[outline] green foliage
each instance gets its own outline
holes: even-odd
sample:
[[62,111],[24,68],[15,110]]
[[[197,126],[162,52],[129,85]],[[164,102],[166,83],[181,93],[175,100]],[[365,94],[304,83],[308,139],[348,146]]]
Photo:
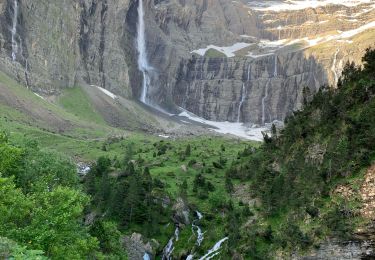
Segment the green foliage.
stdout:
[[185,156],[188,157],[191,155],[191,147],[189,143],[186,147],[185,152]]
[[49,256],[60,258],[67,257],[76,259],[94,253],[97,247],[96,240],[88,235],[84,228],[80,223],[84,206],[88,204],[88,198],[80,192],[69,188],[62,187],[58,187],[51,192],[47,191],[39,192],[29,196],[25,196],[20,189],[17,189],[12,179],[6,178],[0,178],[0,210],[1,214],[0,221],[0,234],[25,244],[29,244],[32,248],[41,249]]
[[[356,209],[348,207],[348,202],[337,202],[332,196],[332,191],[338,183],[342,182],[349,178],[360,178],[360,170],[369,166],[375,157],[375,79],[375,50],[368,50],[363,59],[364,67],[358,67],[351,63],[346,64],[338,89],[330,89],[323,87],[317,92],[312,100],[306,98],[304,110],[296,112],[286,120],[286,127],[279,133],[276,128],[272,128],[273,133],[271,137],[265,135],[265,143],[258,149],[246,149],[239,155],[240,163],[235,163],[227,173],[227,190],[231,190],[229,182],[234,178],[243,181],[249,181],[252,192],[255,197],[261,198],[262,206],[260,210],[265,222],[272,223],[272,239],[268,236],[259,237],[252,241],[253,245],[268,244],[272,247],[281,247],[291,249],[299,248],[303,250],[311,246],[315,236],[321,236],[322,229],[326,234],[333,234],[344,239],[353,232],[357,218]],[[252,248],[249,254],[255,259],[259,257],[257,248]],[[308,215],[312,219],[312,224],[307,225],[303,222]],[[273,224],[272,219],[278,219],[278,225]]]
[[43,260],[48,259],[48,258],[44,256],[44,252],[40,250],[31,250],[26,248],[28,247],[18,245],[17,243],[7,238],[1,237],[0,238],[0,258],[3,259],[14,259],[18,260],[18,259],[39,260]]
[[102,252],[106,254],[110,258],[123,259],[127,259],[127,255],[122,245],[121,238],[121,234],[118,230],[116,225],[114,222],[98,220],[91,226],[90,230],[90,234],[95,237],[98,238],[100,247]]

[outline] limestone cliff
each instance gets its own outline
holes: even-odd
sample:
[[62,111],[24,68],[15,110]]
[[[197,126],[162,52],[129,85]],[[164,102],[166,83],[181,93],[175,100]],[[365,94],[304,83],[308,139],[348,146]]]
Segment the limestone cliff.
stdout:
[[[288,114],[301,106],[303,88],[308,87],[312,93],[324,84],[335,84],[346,61],[351,60],[359,62],[364,49],[373,44],[374,5],[368,2],[358,0],[356,4],[321,4],[317,6],[289,6],[283,1],[261,1],[193,0],[144,0],[147,56],[153,69],[150,85],[150,95],[155,103],[174,113],[179,106],[207,119],[221,121],[236,121],[262,124],[284,119]],[[41,0],[0,0],[0,69],[34,91],[57,95],[60,89],[80,84],[96,85],[128,98],[139,99],[142,91],[142,75],[137,66],[136,38],[139,0],[65,0],[61,1]]]
[[[53,93],[64,87],[70,87],[81,82],[100,86],[126,96],[131,96],[128,61],[129,51],[133,47],[127,41],[124,23],[129,5],[129,1],[107,1],[103,0],[83,1],[68,0],[60,1],[10,0],[0,0],[0,18],[1,22],[0,39],[0,69],[37,91],[46,93]],[[15,27],[14,34],[15,41],[12,45],[12,29],[13,25]],[[16,49],[15,59],[12,60],[12,49]]]

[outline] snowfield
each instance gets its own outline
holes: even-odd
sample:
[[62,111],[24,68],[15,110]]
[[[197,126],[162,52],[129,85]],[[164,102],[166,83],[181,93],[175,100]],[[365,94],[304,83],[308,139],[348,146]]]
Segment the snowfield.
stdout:
[[[311,47],[327,42],[335,40],[335,41],[348,43],[349,44],[353,42],[347,39],[351,38],[367,30],[375,28],[375,21],[373,21],[354,29],[346,31],[337,31],[337,34],[321,37],[311,38],[311,39],[307,37],[298,39],[291,40],[287,39],[283,39],[275,41],[265,40],[261,40],[257,43],[250,43],[252,44],[242,42],[233,44],[232,46],[224,47],[219,47],[214,45],[210,45],[205,48],[200,49],[192,51],[191,53],[196,53],[202,56],[210,49],[214,49],[225,54],[229,58],[234,57],[236,52],[251,45],[256,45],[261,52],[257,52],[249,51],[245,56],[256,58],[272,55],[279,49],[288,46],[299,43],[304,43],[305,47]],[[253,37],[251,36],[246,36],[247,37]]]
[[231,46],[223,47],[216,46],[214,45],[210,45],[205,48],[200,49],[196,50],[194,50],[190,53],[196,53],[202,56],[204,56],[206,52],[210,49],[214,49],[224,54],[228,57],[234,57],[236,52],[251,45],[252,44],[241,42],[237,43],[236,43]]
[[316,8],[329,5],[343,5],[349,7],[357,6],[363,4],[370,4],[375,2],[372,0],[289,0],[285,1],[251,1],[248,3],[251,8],[258,11],[272,11],[277,12],[289,10],[290,11],[307,9],[308,8]]
[[243,138],[249,140],[259,141],[263,141],[263,136],[262,132],[268,132],[269,129],[266,127],[246,127],[243,123],[221,122],[212,121],[201,118],[190,112],[181,108],[182,111],[178,116],[187,118],[193,121],[213,127],[209,130],[219,133],[224,134],[229,134]]

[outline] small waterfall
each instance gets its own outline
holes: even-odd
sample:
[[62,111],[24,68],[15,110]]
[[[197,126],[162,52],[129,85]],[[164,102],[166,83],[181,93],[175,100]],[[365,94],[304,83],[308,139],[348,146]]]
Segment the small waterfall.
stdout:
[[151,82],[151,80],[149,74],[151,68],[149,65],[147,58],[146,45],[145,30],[144,15],[143,0],[139,0],[138,13],[138,17],[137,40],[137,49],[139,54],[138,59],[138,66],[143,75],[143,84],[141,96],[140,101],[145,104],[149,104],[148,89]]
[[172,259],[171,256],[173,252],[174,248],[173,243],[173,236],[169,241],[165,248],[164,247],[162,259],[165,260],[170,260]]
[[179,230],[177,227],[175,230],[175,237],[176,243],[179,239]]
[[[263,97],[261,103],[262,101],[262,125],[265,125],[266,115],[265,107],[266,105],[266,100],[268,97],[269,86],[272,78],[270,77],[267,82],[266,85],[265,89],[265,93]],[[273,76],[275,79],[278,75],[277,59],[277,55],[275,53],[274,60],[274,71]]]
[[249,64],[247,72],[247,83],[250,79],[250,75],[251,65]]
[[170,260],[173,258],[171,257],[174,249],[174,245],[173,241],[175,240],[177,242],[179,238],[179,229],[178,227],[175,229],[174,236],[172,236],[163,250],[163,254],[162,259],[165,260]]
[[207,259],[207,260],[212,258],[220,253],[221,246],[223,242],[225,242],[228,238],[227,236],[216,243],[213,248],[212,248],[203,256],[198,260],[203,260]]
[[148,253],[145,253],[143,257],[143,260],[151,260],[151,259]]
[[278,76],[277,63],[277,56],[275,53],[274,62],[274,77],[277,77]]
[[237,112],[237,122],[240,122],[241,112],[243,104],[246,98],[245,82],[244,84],[243,82],[241,93],[241,97]]
[[[246,94],[247,96],[246,90],[245,83],[243,83],[241,92],[241,96],[239,105],[237,111],[237,121],[239,124],[241,117],[241,113],[244,101],[246,100]],[[247,81],[245,82],[249,82],[250,78],[250,72],[251,66],[249,63],[247,71]]]
[[268,96],[268,88],[271,81],[271,77],[270,79],[268,79],[265,89],[265,94],[262,99],[262,125],[265,125],[265,101]]
[[333,61],[332,65],[331,70],[333,72],[334,78],[334,82],[333,84],[336,88],[338,81],[338,74],[336,70],[337,54],[338,56],[339,50],[340,49],[337,49],[334,55]]
[[18,17],[19,6],[18,5],[18,0],[14,0],[13,12],[13,16],[11,34],[12,52],[12,60],[15,61],[17,57],[18,48],[18,44],[16,40],[17,33]]
[[198,219],[197,219],[192,222],[192,230],[194,234],[194,229],[196,229],[197,235],[197,239],[196,243],[199,247],[200,246],[204,239],[204,234],[201,229],[197,224],[196,226],[196,222],[202,219],[203,217],[202,213],[201,213],[198,211],[196,211],[196,212]]

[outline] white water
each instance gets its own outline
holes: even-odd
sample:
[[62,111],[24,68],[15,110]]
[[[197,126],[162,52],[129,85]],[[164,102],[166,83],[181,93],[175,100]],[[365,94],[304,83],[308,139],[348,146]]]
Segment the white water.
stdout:
[[334,87],[336,87],[338,82],[338,74],[336,70],[337,54],[339,53],[339,49],[337,49],[334,55],[333,61],[331,69],[332,73],[333,71],[334,79]]
[[179,239],[179,230],[177,227],[175,230],[175,240],[178,241]]
[[192,223],[192,230],[193,234],[195,229],[196,230],[197,236],[196,244],[199,246],[201,245],[204,239],[204,233],[199,226],[195,224],[197,220],[201,220],[203,217],[202,213],[201,213],[198,211],[196,211],[196,212],[198,219],[194,220]]
[[165,260],[170,260],[173,258],[171,257],[174,249],[174,239],[177,242],[179,238],[179,229],[178,227],[175,229],[174,236],[171,237],[168,243],[163,250],[163,254],[162,259]]
[[266,84],[265,90],[265,94],[262,99],[262,125],[265,125],[265,101],[268,96],[268,88],[271,81],[271,77],[270,80],[269,78]]
[[202,212],[201,214],[199,211],[196,211],[196,213],[198,217],[199,220],[203,218]]
[[18,6],[18,0],[14,0],[13,15],[12,27],[11,32],[12,50],[12,60],[15,61],[16,59],[17,54],[18,50],[18,45],[16,39],[17,32],[18,14],[19,7]]
[[[265,93],[262,99],[262,125],[265,125],[266,122],[265,121],[266,114],[265,107],[266,99],[268,98],[268,94],[269,86],[271,82],[271,76],[267,81],[265,89]],[[274,70],[273,77],[277,77],[278,76],[277,61],[277,57],[275,54],[274,59]]]
[[277,77],[278,76],[277,63],[277,57],[275,54],[274,63],[274,77]]
[[282,26],[278,26],[278,28],[277,28],[279,32],[279,36],[278,40],[280,41],[281,37],[281,32]]
[[174,248],[173,243],[173,238],[174,240],[173,236],[169,241],[165,248],[164,247],[162,259],[164,260],[168,260],[172,259],[171,256],[173,252]]
[[224,242],[229,238],[227,237],[226,237],[222,239],[215,244],[213,248],[212,248],[203,256],[198,260],[201,260],[210,259],[220,253],[219,251],[221,248],[222,243]]
[[151,259],[148,253],[145,253],[143,257],[143,260],[151,260]]
[[138,17],[137,40],[137,49],[139,54],[138,59],[138,66],[143,75],[143,84],[141,96],[140,100],[142,103],[149,104],[148,89],[151,81],[149,76],[149,72],[151,68],[149,65],[147,58],[146,45],[145,30],[144,15],[143,0],[139,0],[138,13]]
[[241,97],[240,102],[238,107],[237,116],[237,122],[240,122],[241,112],[243,104],[246,98],[246,94],[245,85],[243,82],[241,93]]

